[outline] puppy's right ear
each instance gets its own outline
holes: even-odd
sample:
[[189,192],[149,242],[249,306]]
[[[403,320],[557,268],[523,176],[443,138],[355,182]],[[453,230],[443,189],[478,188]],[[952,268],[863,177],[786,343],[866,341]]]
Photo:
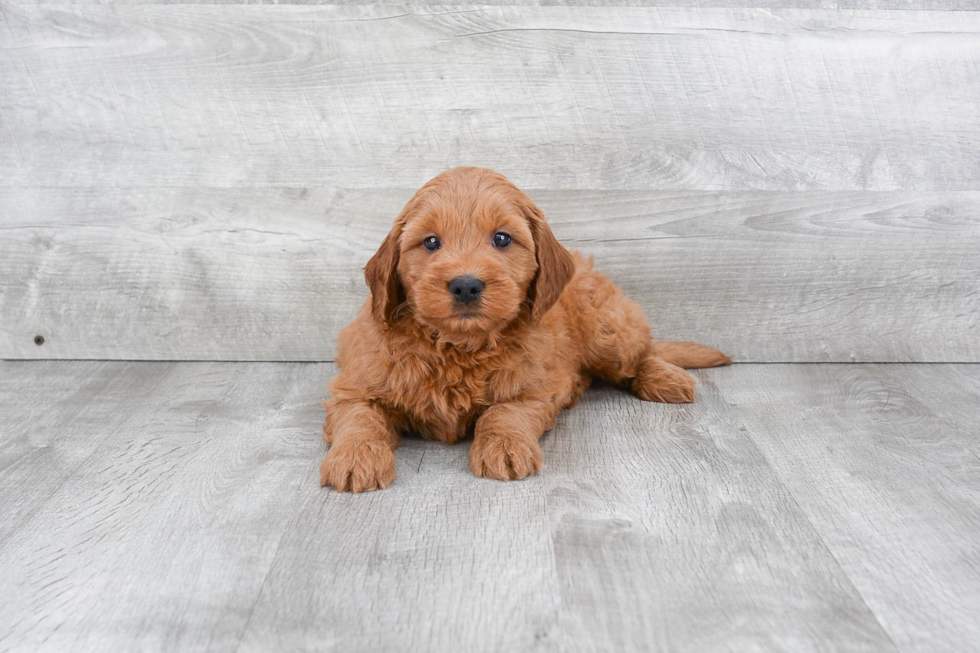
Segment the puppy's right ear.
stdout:
[[377,251],[364,268],[366,282],[372,293],[372,313],[376,321],[384,328],[388,328],[393,321],[393,315],[396,309],[404,300],[404,295],[397,272],[399,257],[400,222],[396,221],[396,225],[386,237]]

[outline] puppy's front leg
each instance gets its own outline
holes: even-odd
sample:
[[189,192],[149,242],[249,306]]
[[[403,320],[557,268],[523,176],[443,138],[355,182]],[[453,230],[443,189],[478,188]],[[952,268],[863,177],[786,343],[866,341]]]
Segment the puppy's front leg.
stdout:
[[544,431],[553,427],[556,408],[552,405],[542,401],[530,399],[520,399],[491,406],[477,421],[469,461],[474,474],[481,477],[502,480],[518,480],[535,473],[542,467],[543,455],[538,442]]
[[348,400],[333,400],[327,403],[327,424],[324,428],[324,438],[331,446],[321,466],[321,485],[330,485],[338,491],[362,492],[386,488],[396,478],[394,452],[398,444],[398,433],[394,428],[388,415],[380,408],[364,401]]

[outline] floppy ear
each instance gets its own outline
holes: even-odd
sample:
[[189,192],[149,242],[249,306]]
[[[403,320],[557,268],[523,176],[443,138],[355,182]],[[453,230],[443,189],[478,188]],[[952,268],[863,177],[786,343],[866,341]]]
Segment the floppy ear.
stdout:
[[564,288],[574,274],[574,262],[570,252],[557,241],[539,208],[528,198],[521,205],[529,224],[534,238],[536,260],[538,267],[536,275],[531,282],[528,292],[528,298],[531,303],[531,318],[536,321],[547,312],[558,300]]
[[401,231],[401,223],[399,219],[386,237],[377,251],[368,262],[364,269],[366,282],[372,293],[372,313],[377,322],[386,329],[392,324],[394,311],[404,300],[404,295],[397,272],[397,267],[399,259],[399,247],[398,243]]

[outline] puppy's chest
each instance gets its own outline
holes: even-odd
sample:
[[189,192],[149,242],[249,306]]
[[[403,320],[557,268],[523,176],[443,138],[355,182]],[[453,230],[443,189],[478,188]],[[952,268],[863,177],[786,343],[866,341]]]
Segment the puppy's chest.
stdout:
[[498,360],[459,360],[452,357],[430,359],[406,358],[391,369],[388,382],[395,403],[408,420],[407,428],[426,438],[453,442],[471,433],[477,418],[489,406],[514,398],[522,391],[519,370]]

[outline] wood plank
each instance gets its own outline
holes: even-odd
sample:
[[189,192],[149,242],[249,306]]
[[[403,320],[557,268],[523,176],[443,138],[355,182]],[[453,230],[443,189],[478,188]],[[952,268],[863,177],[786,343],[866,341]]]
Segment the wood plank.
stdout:
[[749,366],[736,375],[719,376],[718,385],[767,458],[893,640],[905,651],[975,650],[980,639],[980,538],[980,461],[976,439],[980,408],[980,366]]
[[[144,359],[331,360],[336,334],[354,315],[367,293],[361,270],[397,211],[396,205],[409,199],[411,191],[397,193],[381,206],[388,215],[365,215],[357,200],[343,192],[271,189],[267,191],[180,189],[33,189],[10,191],[0,203],[9,223],[0,244],[0,301],[2,357]],[[38,333],[46,339],[42,347],[33,344]]]
[[674,651],[771,650],[816,651],[895,650],[889,638],[755,445],[750,434],[734,417],[715,381],[721,379],[726,387],[739,381],[753,365],[700,372],[698,402],[685,407],[642,403],[615,389],[589,390],[582,404],[564,415],[561,425],[545,442],[546,474],[555,480],[548,496],[562,595],[563,650]]
[[[0,544],[0,650],[231,650],[236,646],[299,495],[318,492],[317,459],[323,448],[316,431],[323,415],[319,400],[331,366],[289,365],[88,363],[0,363],[0,377],[25,389],[4,392],[0,423],[5,458],[11,445],[46,450],[46,455],[26,455],[0,469],[5,509],[23,505],[18,526]],[[84,449],[92,452],[53,488],[48,486],[52,466]],[[79,386],[62,401],[57,397],[70,377]],[[39,399],[30,386],[48,386],[53,395]],[[34,472],[33,479],[17,484],[26,471]],[[42,489],[47,491],[44,501],[34,500]]]
[[[351,319],[368,293],[361,272],[412,189],[366,190],[351,189],[49,188],[7,188],[0,199],[4,225],[0,246],[0,358],[331,360],[337,331]],[[980,193],[530,191],[565,244],[596,257],[597,265],[644,307],[658,337],[707,341],[744,361],[980,361],[980,295],[976,291],[980,270]],[[44,346],[34,345],[36,334],[46,338]]]
[[447,167],[468,162],[500,169],[524,187],[558,189],[975,190],[980,176],[980,91],[976,63],[980,55],[980,12],[620,7],[495,7],[440,10],[367,6],[182,6],[42,7],[5,3],[2,16],[10,35],[0,55],[0,113],[0,185],[11,187],[32,185],[233,186],[415,187]]

